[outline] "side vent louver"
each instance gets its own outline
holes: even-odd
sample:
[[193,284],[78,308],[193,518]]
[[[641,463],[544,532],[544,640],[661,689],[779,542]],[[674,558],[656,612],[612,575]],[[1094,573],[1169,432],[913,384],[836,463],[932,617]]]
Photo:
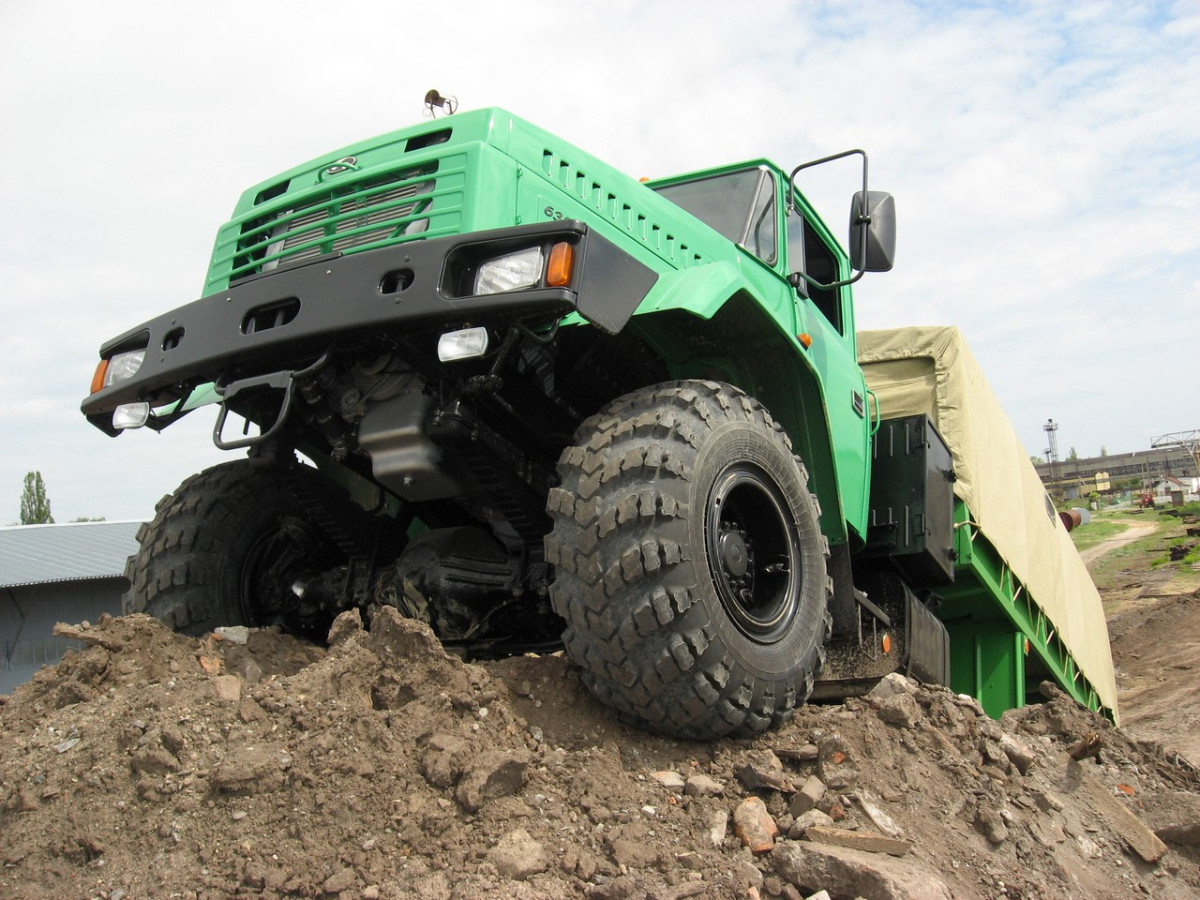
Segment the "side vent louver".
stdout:
[[543,149],[542,172],[549,180],[576,196],[615,225],[646,245],[651,250],[667,261],[683,268],[702,264],[704,260],[699,252],[692,251],[687,244],[623,200],[566,160],[559,158],[551,149]]

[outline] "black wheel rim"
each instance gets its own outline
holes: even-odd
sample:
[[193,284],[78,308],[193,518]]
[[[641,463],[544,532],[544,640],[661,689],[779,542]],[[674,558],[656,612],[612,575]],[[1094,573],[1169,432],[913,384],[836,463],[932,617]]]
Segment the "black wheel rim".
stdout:
[[278,526],[261,535],[248,550],[241,574],[240,599],[245,620],[253,626],[276,624],[295,625],[289,621],[299,613],[299,599],[293,587],[303,575],[311,571],[319,549],[319,540],[309,525],[300,519],[285,517],[279,521]]
[[744,462],[726,468],[716,480],[709,496],[705,518],[705,536],[709,568],[719,598],[730,619],[743,634],[759,643],[775,643],[787,633],[799,610],[803,575],[799,537],[784,496],[773,480],[761,468]]

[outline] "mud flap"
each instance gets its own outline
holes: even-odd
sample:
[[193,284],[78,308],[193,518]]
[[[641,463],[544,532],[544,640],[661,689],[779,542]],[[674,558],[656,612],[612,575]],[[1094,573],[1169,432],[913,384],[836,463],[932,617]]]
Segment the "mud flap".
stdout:
[[950,686],[950,640],[946,626],[905,586],[906,600],[906,614],[905,619],[907,658],[906,673],[925,683]]

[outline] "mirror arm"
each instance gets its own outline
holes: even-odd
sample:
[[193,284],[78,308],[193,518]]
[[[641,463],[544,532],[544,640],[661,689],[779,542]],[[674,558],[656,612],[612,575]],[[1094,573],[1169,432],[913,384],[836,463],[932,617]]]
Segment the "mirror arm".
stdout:
[[798,280],[802,280],[808,283],[811,287],[822,290],[829,290],[853,284],[863,277],[865,270],[857,270],[857,274],[848,279],[829,283],[828,284],[820,282],[803,272],[799,272],[793,273],[789,276],[789,280],[794,286],[798,286]]
[[[852,149],[800,164],[793,169],[789,177],[789,190],[788,195],[789,211],[795,211],[796,176],[800,171],[853,155],[862,156],[863,181],[862,196],[859,214],[856,218],[856,224],[869,225],[872,218],[866,214],[868,199],[868,157],[863,149]],[[857,274],[848,279],[824,284],[801,272],[794,273],[788,277],[790,281],[798,277],[817,289],[826,290],[838,288],[856,283],[865,273],[866,269],[857,269]],[[859,259],[865,262],[868,243],[868,228],[862,228]],[[793,286],[798,286],[794,280]]]

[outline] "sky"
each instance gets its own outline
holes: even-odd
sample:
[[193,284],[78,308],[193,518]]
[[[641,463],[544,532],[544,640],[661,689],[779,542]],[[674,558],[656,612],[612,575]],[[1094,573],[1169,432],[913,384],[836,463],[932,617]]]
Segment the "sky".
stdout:
[[[41,471],[57,522],[79,518],[142,519],[189,474],[232,457],[211,446],[212,413],[203,409],[158,435],[145,428],[111,440],[78,412],[104,340],[199,296],[215,234],[244,188],[330,150],[420,121],[429,88],[457,97],[462,110],[502,105],[635,176],[655,177],[750,158],[769,157],[785,167],[855,146],[871,154],[871,186],[896,195],[898,242],[896,268],[856,284],[857,327],[959,326],[1030,455],[1046,450],[1045,421],[1054,418],[1061,457],[1146,450],[1154,436],[1200,427],[1200,3],[814,0],[810,2],[477,2],[211,0],[188,4],[118,0],[0,0],[0,525],[17,522],[24,473]],[[850,167],[814,176],[807,191],[832,224],[844,221],[858,174]]]

